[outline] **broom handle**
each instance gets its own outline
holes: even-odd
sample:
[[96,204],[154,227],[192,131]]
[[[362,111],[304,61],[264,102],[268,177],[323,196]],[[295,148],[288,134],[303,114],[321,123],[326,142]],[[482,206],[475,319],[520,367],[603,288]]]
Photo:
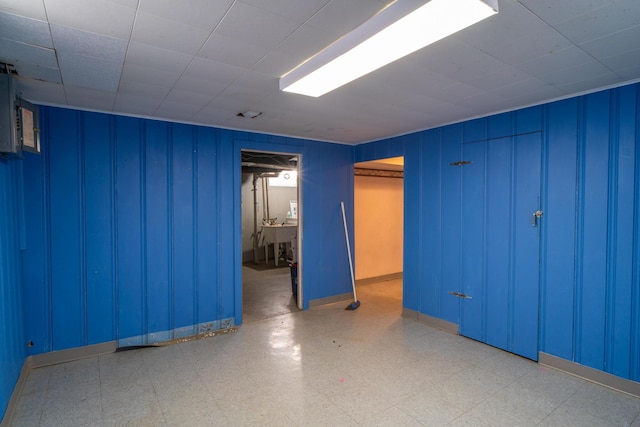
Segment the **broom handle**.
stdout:
[[354,297],[354,301],[357,301],[357,297],[356,292],[354,276],[351,254],[349,239],[347,227],[346,216],[345,211],[344,202],[341,202],[342,214],[346,241],[348,253],[351,278],[352,285]]

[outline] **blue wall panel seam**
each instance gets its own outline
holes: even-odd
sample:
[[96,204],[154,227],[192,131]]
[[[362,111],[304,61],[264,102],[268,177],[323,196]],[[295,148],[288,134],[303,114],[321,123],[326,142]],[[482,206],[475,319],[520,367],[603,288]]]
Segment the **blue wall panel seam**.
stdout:
[[[443,235],[442,231],[443,221],[443,200],[442,193],[443,171],[443,147],[442,130],[437,131],[438,153],[439,160],[438,165],[438,175],[439,183],[438,188],[441,190],[437,192],[438,200],[438,205],[440,208],[440,213],[438,217],[438,247],[442,249],[443,243]],[[443,275],[443,259],[439,250],[439,261],[438,276],[436,294],[438,299],[437,302],[437,312],[439,317],[443,317],[443,310],[444,284],[442,279]]]
[[[538,302],[539,308],[537,321],[539,330],[537,338],[538,342],[537,346],[540,351],[548,352],[546,345],[546,322],[542,321],[546,318],[546,307],[544,303],[547,295],[546,291],[548,286],[547,277],[546,252],[547,254],[547,227],[544,226],[545,222],[543,220],[539,233],[540,244],[539,249],[539,283]],[[548,207],[549,163],[549,108],[545,106],[542,112],[542,130],[541,159],[540,208],[544,213]]]
[[112,220],[113,230],[112,228],[113,242],[112,248],[113,264],[113,271],[114,287],[113,291],[114,299],[114,306],[115,312],[113,316],[115,339],[118,340],[121,338],[120,333],[119,308],[120,310],[119,295],[119,288],[120,284],[119,277],[119,228],[118,180],[117,166],[118,160],[118,143],[117,120],[113,115],[110,120],[111,128],[113,129],[110,140],[112,145],[111,148],[112,161],[111,165],[112,183],[112,209],[113,215]]
[[633,225],[634,227],[633,263],[632,279],[631,323],[630,346],[631,350],[630,365],[630,378],[636,381],[640,381],[640,205],[638,201],[640,201],[640,112],[640,85],[635,85],[636,100],[635,141],[635,155],[634,164],[635,186],[634,191],[635,195],[634,200],[633,212],[634,218]]
[[111,242],[110,246],[111,258],[110,262],[111,268],[111,277],[113,282],[111,289],[111,340],[117,339],[118,335],[117,332],[117,315],[118,311],[117,294],[117,287],[118,283],[117,270],[116,236],[115,232],[116,228],[116,218],[117,218],[115,206],[116,201],[115,186],[115,172],[116,158],[114,154],[115,140],[115,120],[111,116],[108,121],[109,125],[108,144],[109,166],[109,187],[110,201],[109,205],[110,211],[110,232]]
[[[46,252],[45,256],[46,282],[47,297],[49,305],[48,316],[49,316],[48,329],[48,347],[45,351],[53,351],[53,299],[52,294],[53,290],[52,275],[52,254],[51,217],[51,193],[50,182],[51,160],[50,154],[51,149],[48,145],[44,147],[45,163],[45,173],[43,174],[45,193],[45,203],[44,210],[46,243],[45,244]],[[52,141],[50,130],[51,129],[50,122],[51,117],[47,110],[47,141]]]
[[583,235],[584,229],[585,183],[585,174],[586,138],[584,126],[586,119],[586,97],[581,97],[578,102],[578,108],[577,137],[578,141],[577,145],[576,190],[576,208],[575,210],[576,222],[575,255],[576,254],[574,270],[574,304],[573,361],[580,362],[581,356],[581,342],[579,341],[582,331],[582,284],[584,257]]
[[147,298],[147,252],[146,247],[147,243],[146,208],[147,199],[146,186],[146,150],[148,133],[147,128],[148,123],[145,119],[139,127],[140,135],[140,143],[138,147],[139,153],[139,169],[140,183],[139,185],[140,197],[139,201],[140,205],[140,239],[141,243],[140,248],[140,255],[141,269],[140,267],[141,293],[140,297],[141,303],[141,329],[145,338],[144,343],[148,342],[149,327],[148,323],[149,313]]
[[172,124],[170,124],[167,133],[166,141],[167,153],[167,209],[169,241],[168,244],[169,248],[168,255],[168,278],[169,284],[168,288],[169,292],[169,321],[171,334],[171,338],[174,338],[175,326],[175,283],[174,279],[175,261],[175,255],[174,251],[175,247],[174,241],[175,237],[174,228],[174,196],[173,149],[174,148],[173,139]]
[[509,196],[510,204],[509,208],[511,213],[509,216],[509,236],[508,243],[509,247],[508,256],[509,274],[507,292],[508,309],[507,326],[507,349],[514,350],[514,313],[515,305],[514,301],[515,295],[515,267],[514,263],[515,257],[515,243],[516,234],[515,230],[516,222],[515,215],[517,214],[516,209],[516,202],[517,194],[514,193],[518,183],[516,174],[517,142],[517,137],[514,136],[509,139],[510,149],[510,181]]
[[[488,208],[487,197],[488,193],[487,189],[488,179],[489,148],[487,143],[485,141],[483,152],[484,157],[483,162],[483,182],[482,189],[483,193],[482,198],[482,212],[483,216],[482,221],[482,247],[483,247],[481,264],[482,268],[481,276],[481,310],[482,314],[481,321],[481,336],[483,341],[487,342],[487,306],[486,302],[488,297],[488,287],[487,250],[488,240],[487,236],[488,220]],[[485,136],[487,133],[487,120],[483,118],[485,125]]]
[[79,210],[80,228],[81,249],[79,266],[83,292],[82,311],[83,318],[81,335],[83,340],[83,345],[88,345],[89,340],[88,309],[87,265],[86,216],[86,163],[84,117],[78,113],[77,119],[79,124],[78,129],[78,172],[80,185],[79,192],[80,197]]
[[193,248],[192,247],[193,260],[192,265],[193,283],[194,281],[193,309],[194,325],[199,323],[200,316],[199,309],[199,251],[198,243],[199,207],[198,189],[199,185],[198,176],[198,164],[199,154],[198,135],[194,127],[191,132],[192,144],[191,148],[192,164],[192,201],[193,205],[192,214],[192,231],[193,237],[192,242]]
[[613,366],[610,362],[609,357],[613,360],[615,353],[615,322],[611,321],[615,318],[616,272],[615,268],[617,255],[616,250],[617,239],[618,187],[619,176],[618,171],[619,141],[618,126],[612,126],[612,123],[619,123],[619,105],[620,99],[618,90],[611,90],[609,121],[609,160],[608,169],[607,224],[606,272],[607,272],[605,291],[605,342],[602,358],[604,362],[604,370],[610,373]]
[[[216,164],[215,173],[215,177],[216,181],[215,185],[216,189],[214,197],[217,210],[217,217],[215,223],[215,252],[215,256],[217,260],[218,268],[216,272],[217,289],[218,293],[217,298],[217,306],[218,320],[222,320],[222,314],[223,310],[222,305],[222,291],[221,287],[222,279],[221,267],[220,240],[220,201],[221,203],[220,194],[220,178],[220,156],[221,149],[220,146],[220,131],[216,129],[215,131],[215,141],[214,141],[216,153],[215,164]],[[235,313],[236,323],[242,323],[242,313]],[[234,288],[234,295],[236,290]]]

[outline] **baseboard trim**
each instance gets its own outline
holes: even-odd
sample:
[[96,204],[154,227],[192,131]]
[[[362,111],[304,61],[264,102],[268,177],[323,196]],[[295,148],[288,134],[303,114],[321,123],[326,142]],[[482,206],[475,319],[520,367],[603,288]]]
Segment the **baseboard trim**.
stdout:
[[403,307],[402,316],[416,321],[423,324],[457,335],[459,334],[459,328],[457,324],[441,319],[431,316],[409,309]]
[[396,273],[388,274],[374,277],[359,279],[355,281],[356,285],[366,285],[379,282],[384,281],[394,280],[403,278],[403,272],[398,272]]
[[538,364],[563,372],[604,386],[636,397],[640,397],[640,383],[626,379],[589,367],[546,353],[539,352],[538,359]]
[[311,300],[309,302],[309,308],[312,308],[325,305],[341,302],[346,302],[353,299],[353,293],[344,293],[346,294],[341,294],[328,297]]
[[28,358],[27,358],[23,364],[20,374],[10,398],[6,409],[3,417],[0,423],[0,427],[9,427],[12,423],[16,408],[20,397],[31,369]]
[[115,352],[117,348],[117,340],[103,343],[68,349],[50,352],[32,356],[27,358],[31,368],[37,368],[87,358]]

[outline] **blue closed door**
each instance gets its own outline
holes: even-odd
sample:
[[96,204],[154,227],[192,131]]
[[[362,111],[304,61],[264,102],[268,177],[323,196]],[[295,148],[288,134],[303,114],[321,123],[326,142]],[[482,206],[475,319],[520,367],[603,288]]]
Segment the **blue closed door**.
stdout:
[[540,198],[541,178],[541,133],[523,135],[469,143],[463,145],[463,159],[472,162],[463,166],[462,207],[462,290],[450,293],[460,301],[460,333],[465,336],[534,360],[538,358],[539,258],[541,214]]

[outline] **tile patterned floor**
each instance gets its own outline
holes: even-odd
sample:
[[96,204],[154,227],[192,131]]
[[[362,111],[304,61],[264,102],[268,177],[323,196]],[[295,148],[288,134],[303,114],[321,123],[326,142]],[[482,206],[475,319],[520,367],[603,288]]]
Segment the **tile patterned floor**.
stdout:
[[15,414],[13,426],[357,426],[640,426],[640,399],[626,395],[556,371],[543,368],[532,362],[462,337],[449,334],[401,317],[401,284],[395,280],[363,286],[358,290],[362,306],[357,311],[344,311],[345,304],[337,304],[246,323],[238,332],[170,346],[127,351],[33,370],[29,375]]

